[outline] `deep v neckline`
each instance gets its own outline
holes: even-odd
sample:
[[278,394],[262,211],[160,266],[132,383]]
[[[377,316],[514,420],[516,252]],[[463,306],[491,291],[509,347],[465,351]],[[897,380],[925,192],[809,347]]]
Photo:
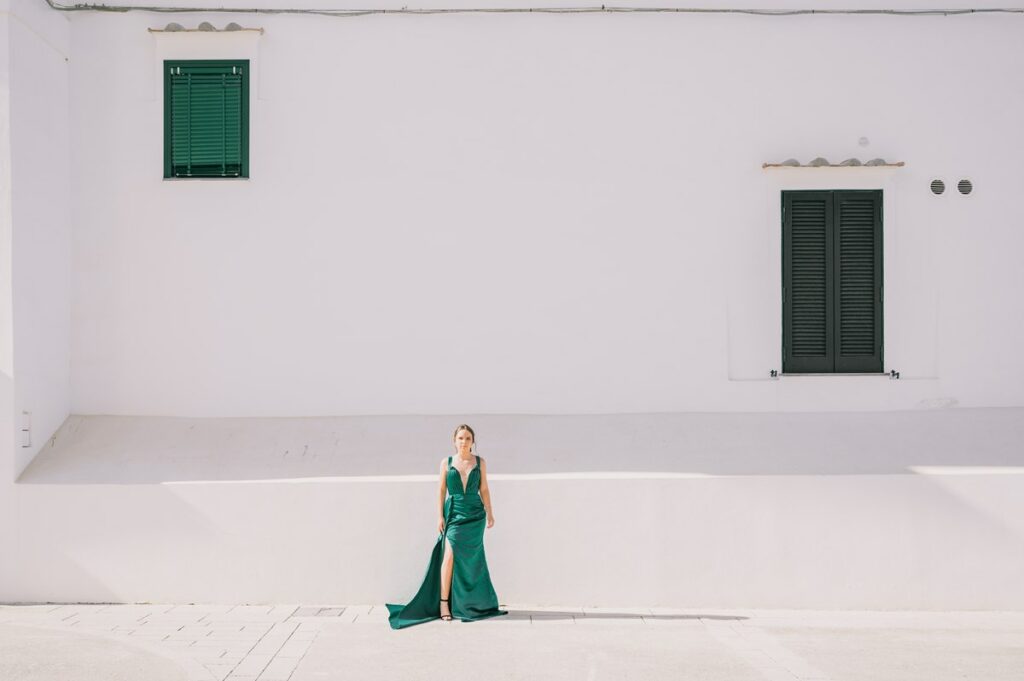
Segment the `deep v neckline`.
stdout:
[[465,479],[465,480],[462,479],[462,475],[458,468],[451,465],[451,461],[453,457],[449,457],[449,465],[456,470],[460,480],[462,486],[463,494],[467,494],[467,488],[470,477],[473,471],[479,467],[479,455],[474,455],[476,459],[475,465],[470,470]]

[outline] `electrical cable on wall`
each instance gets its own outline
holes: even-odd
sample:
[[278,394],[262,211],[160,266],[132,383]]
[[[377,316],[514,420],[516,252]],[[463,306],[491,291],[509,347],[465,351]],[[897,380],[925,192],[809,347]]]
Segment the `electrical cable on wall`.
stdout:
[[81,3],[65,5],[46,0],[51,8],[62,11],[95,11],[118,12],[140,11],[164,13],[199,12],[267,14],[307,14],[340,17],[349,17],[382,14],[418,14],[503,13],[543,13],[562,14],[585,13],[651,13],[744,14],[768,16],[785,16],[815,14],[830,15],[841,14],[864,15],[913,15],[942,16],[993,13],[1024,14],[1024,8],[960,8],[936,9],[776,9],[645,7],[623,7],[602,5],[589,7],[461,8],[410,8],[406,6],[392,9],[325,9],[263,8],[163,7],[156,6],[112,5]]

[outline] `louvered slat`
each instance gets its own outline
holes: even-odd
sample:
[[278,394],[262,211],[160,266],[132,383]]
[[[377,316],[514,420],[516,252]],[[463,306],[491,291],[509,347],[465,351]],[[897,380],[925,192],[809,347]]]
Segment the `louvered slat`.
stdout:
[[792,306],[794,311],[793,326],[793,356],[798,357],[823,357],[827,355],[826,332],[827,295],[826,286],[826,242],[825,201],[807,201],[794,204],[792,228],[793,268]]

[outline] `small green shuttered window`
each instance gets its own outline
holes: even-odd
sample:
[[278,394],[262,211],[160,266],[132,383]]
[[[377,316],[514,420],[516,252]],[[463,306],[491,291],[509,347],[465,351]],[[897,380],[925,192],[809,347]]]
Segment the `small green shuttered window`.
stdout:
[[883,371],[882,299],[882,192],[878,190],[829,190],[825,191],[786,191],[782,192],[783,214],[783,373],[870,373]]
[[249,60],[166,60],[164,64],[164,95],[165,135],[164,177],[248,177],[248,140]]

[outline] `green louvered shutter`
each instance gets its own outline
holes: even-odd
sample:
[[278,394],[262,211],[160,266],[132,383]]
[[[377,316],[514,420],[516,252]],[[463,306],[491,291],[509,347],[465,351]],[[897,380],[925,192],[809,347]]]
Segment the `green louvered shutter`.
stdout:
[[783,373],[882,372],[882,311],[881,192],[876,190],[783,191]]
[[837,337],[835,372],[882,372],[882,285],[881,192],[873,190],[857,191],[835,191],[835,269],[836,273],[834,299]]
[[248,177],[248,60],[197,60],[193,61],[165,61],[165,177]]
[[831,236],[833,197],[831,191],[808,191],[804,192],[783,192],[783,372],[834,372],[834,311],[831,303],[833,247]]

